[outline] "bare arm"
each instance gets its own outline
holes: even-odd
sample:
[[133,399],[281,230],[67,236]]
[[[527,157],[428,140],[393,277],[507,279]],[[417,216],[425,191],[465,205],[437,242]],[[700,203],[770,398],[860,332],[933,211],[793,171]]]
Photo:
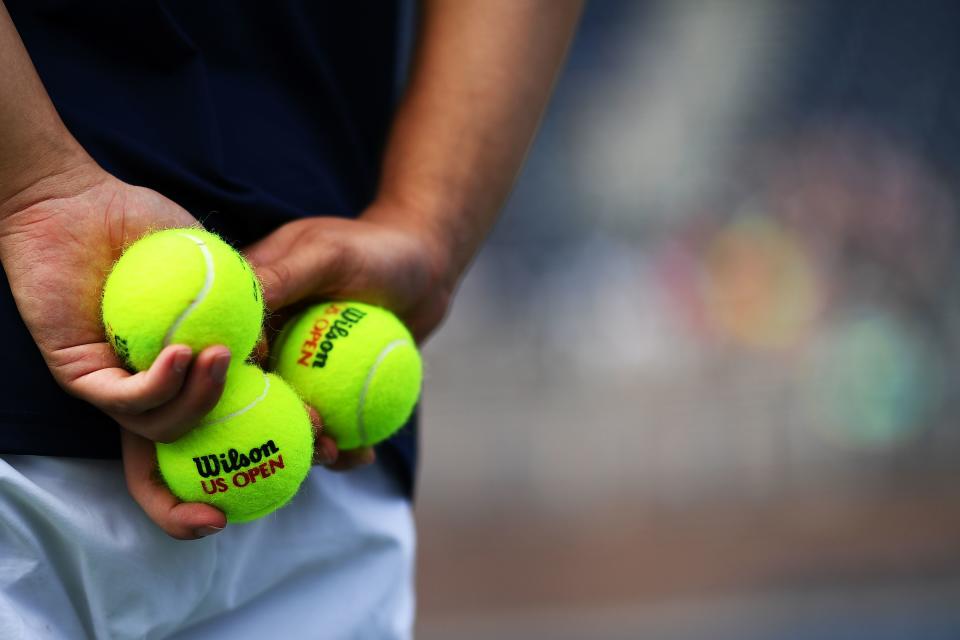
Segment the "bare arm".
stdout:
[[38,76],[4,5],[0,1],[0,216],[23,205],[23,197],[39,199],[44,198],[43,190],[58,182],[49,178],[59,175],[79,175],[78,168],[91,163],[90,159],[62,123]]
[[440,323],[454,288],[494,222],[512,186],[545,107],[581,11],[581,0],[424,0],[422,22],[409,87],[393,123],[384,159],[381,184],[375,202],[355,221],[317,216],[288,224],[250,248],[249,253],[263,279],[268,305],[275,310],[308,298],[356,297],[387,306],[399,313],[422,340]]
[[407,223],[415,223],[436,236],[450,257],[446,269],[448,277],[459,277],[488,232],[512,186],[544,110],[582,8],[580,0],[424,0],[421,35],[408,91],[395,120],[385,159],[379,199],[398,205],[385,209],[410,218]]

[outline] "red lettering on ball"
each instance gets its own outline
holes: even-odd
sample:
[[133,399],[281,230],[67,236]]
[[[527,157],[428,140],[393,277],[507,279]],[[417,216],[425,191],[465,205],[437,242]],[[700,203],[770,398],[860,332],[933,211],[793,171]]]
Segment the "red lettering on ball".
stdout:
[[313,352],[305,349],[302,349],[300,358],[298,359],[297,364],[305,366],[309,366],[309,359],[313,356]]
[[223,478],[217,478],[209,480],[209,490],[208,488],[206,480],[201,479],[201,485],[204,492],[212,495],[218,493],[226,492],[228,490],[228,486]]

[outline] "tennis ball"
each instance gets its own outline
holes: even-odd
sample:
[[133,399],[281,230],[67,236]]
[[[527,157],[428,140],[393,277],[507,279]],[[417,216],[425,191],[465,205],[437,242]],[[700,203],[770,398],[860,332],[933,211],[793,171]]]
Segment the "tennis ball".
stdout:
[[418,400],[422,378],[421,358],[409,331],[392,313],[376,306],[355,302],[332,302],[311,307],[289,321],[275,341],[271,356],[271,368],[292,385],[306,401],[318,410],[323,419],[325,432],[331,435],[340,449],[351,449],[375,444],[389,437],[408,420]]
[[214,234],[196,228],[180,228],[156,232],[141,239],[129,247],[115,264],[105,283],[102,300],[102,316],[108,338],[118,355],[135,370],[148,369],[163,348],[171,344],[187,344],[196,353],[211,345],[222,344],[229,348],[237,361],[246,359],[259,339],[264,310],[260,285],[250,266],[242,256]]
[[305,406],[294,390],[276,375],[265,373],[253,365],[239,364],[229,370],[224,391],[217,405],[194,429],[173,443],[156,443],[156,450],[161,476],[174,494],[183,501],[208,503],[223,511],[231,523],[253,520],[280,508],[294,496],[311,467],[313,454],[313,429]]

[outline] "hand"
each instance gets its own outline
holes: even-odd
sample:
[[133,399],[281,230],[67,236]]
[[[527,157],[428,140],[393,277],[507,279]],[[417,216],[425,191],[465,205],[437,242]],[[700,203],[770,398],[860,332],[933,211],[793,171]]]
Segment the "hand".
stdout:
[[182,505],[153,475],[156,466],[152,441],[172,441],[184,433],[214,406],[219,399],[230,354],[226,347],[212,347],[201,352],[191,366],[192,351],[184,345],[172,345],[163,350],[150,370],[134,374],[125,371],[104,336],[100,318],[99,303],[103,279],[125,246],[154,229],[197,225],[196,221],[187,211],[155,192],[123,183],[88,162],[64,176],[55,196],[47,186],[42,197],[33,199],[21,193],[16,201],[24,204],[0,216],[0,257],[20,312],[55,379],[68,392],[97,406],[122,426],[125,471],[130,492],[151,519],[174,538],[192,538],[226,525],[223,513],[207,505]]
[[[306,218],[289,223],[247,249],[246,254],[263,282],[265,301],[270,310],[279,312],[275,317],[274,328],[279,329],[289,313],[283,311],[310,302],[328,299],[349,299],[369,302],[389,308],[405,322],[419,343],[425,340],[443,319],[452,293],[452,280],[446,277],[446,258],[439,244],[431,241],[429,234],[409,223],[395,225],[394,220],[411,220],[401,210],[383,205],[375,205],[356,220],[327,217]],[[317,439],[317,460],[336,470],[344,470],[372,462],[374,458],[372,447],[340,452],[331,438],[321,435]]]

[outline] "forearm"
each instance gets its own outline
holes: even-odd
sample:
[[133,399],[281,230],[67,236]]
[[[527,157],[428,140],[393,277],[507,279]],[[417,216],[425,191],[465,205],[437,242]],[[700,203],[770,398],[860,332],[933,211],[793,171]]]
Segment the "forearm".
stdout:
[[444,268],[452,279],[460,276],[486,236],[512,186],[543,111],[572,36],[582,3],[578,0],[424,0],[422,7],[421,31],[408,90],[396,116],[386,152],[378,201],[396,205],[376,209],[378,216],[406,216],[405,224],[415,224],[443,245],[447,256]]
[[[61,121],[40,80],[6,9],[0,0],[0,216],[28,204],[27,200],[55,196],[56,188],[53,183],[71,182],[74,168],[91,161]],[[48,179],[54,176],[63,176],[63,181]],[[47,188],[36,188],[49,182]]]

